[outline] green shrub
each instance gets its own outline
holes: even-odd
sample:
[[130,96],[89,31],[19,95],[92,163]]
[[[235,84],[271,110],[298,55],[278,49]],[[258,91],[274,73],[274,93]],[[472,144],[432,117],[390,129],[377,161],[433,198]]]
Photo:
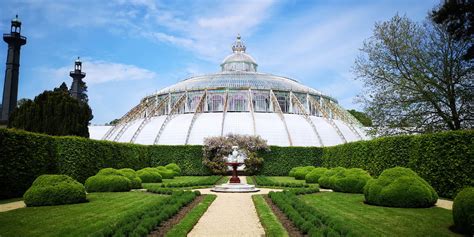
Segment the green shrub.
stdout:
[[144,168],[140,170],[139,170],[136,172],[139,177],[142,181],[144,183],[161,183],[162,181],[162,177],[159,171],[155,168]]
[[96,175],[88,178],[85,183],[85,187],[88,192],[121,192],[130,191],[131,187],[131,181],[127,177],[119,175]]
[[24,201],[27,206],[41,206],[56,205],[77,203],[86,202],[86,194],[84,186],[80,183],[68,176],[64,175],[41,175],[35,180],[30,188],[25,192],[24,196]]
[[301,167],[297,169],[294,173],[295,177],[295,179],[300,180],[304,180],[306,175],[316,168],[313,166],[304,166],[306,167]]
[[289,171],[288,176],[293,177],[295,177],[295,172],[300,168],[302,167],[294,167]]
[[174,172],[177,177],[178,174],[179,176],[181,172],[181,168],[175,163],[171,163],[165,166],[165,168],[167,168],[169,170],[175,171]]
[[261,157],[264,161],[260,175],[271,176],[284,176],[288,175],[290,170],[294,167],[301,166],[321,166],[321,162],[322,152],[323,148],[319,147],[289,147],[269,146],[271,151],[261,151],[257,152],[257,157]]
[[342,172],[339,172],[331,178],[332,186],[333,191],[339,192],[352,193],[363,193],[364,186],[366,185],[367,181],[371,179],[371,177],[368,172],[363,170],[359,168],[350,168],[352,169],[347,169]]
[[285,182],[276,182],[270,179],[265,176],[254,176],[255,182],[256,184],[260,186],[277,187],[290,187],[294,188],[305,187],[309,187],[309,185],[305,183],[301,183]]
[[138,175],[137,174],[135,170],[129,168],[119,169],[120,174],[128,178],[131,182],[131,188],[134,189],[141,189],[142,187],[142,181]]
[[167,167],[162,166],[158,166],[157,168],[156,166],[157,171],[159,172],[163,179],[173,179],[175,175],[175,172],[172,170],[165,168]]
[[305,179],[306,183],[318,183],[319,178],[327,171],[329,170],[326,168],[320,167],[318,167],[314,169],[305,176]]
[[367,203],[376,205],[394,207],[428,207],[432,206],[437,202],[438,196],[435,190],[423,179],[410,169],[401,167],[394,167],[396,168],[387,169],[376,179],[369,180],[364,188],[365,199]]
[[453,219],[456,227],[460,232],[471,235],[474,235],[474,187],[467,187],[457,194],[454,200],[453,205]]
[[330,188],[332,189],[334,185],[333,183],[335,180],[336,179],[332,178],[333,176],[337,175],[337,174],[345,171],[345,168],[341,167],[335,167],[337,168],[333,168],[327,171],[322,175],[318,181],[319,185],[323,188]]

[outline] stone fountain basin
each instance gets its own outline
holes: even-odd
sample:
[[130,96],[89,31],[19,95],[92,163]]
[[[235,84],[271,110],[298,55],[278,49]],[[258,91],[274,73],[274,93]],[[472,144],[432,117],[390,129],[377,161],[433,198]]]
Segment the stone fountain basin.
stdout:
[[225,184],[213,186],[215,187],[211,189],[211,191],[216,192],[236,193],[245,193],[256,192],[261,191],[254,186],[256,185],[252,185],[240,183],[227,183]]

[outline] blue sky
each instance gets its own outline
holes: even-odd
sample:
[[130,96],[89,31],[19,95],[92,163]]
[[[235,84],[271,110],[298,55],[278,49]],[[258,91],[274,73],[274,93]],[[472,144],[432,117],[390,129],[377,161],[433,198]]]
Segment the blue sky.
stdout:
[[[364,40],[370,37],[375,22],[387,20],[398,13],[422,22],[430,10],[441,2],[428,0],[356,1],[341,0],[301,1],[292,0],[284,1],[261,0],[249,1],[188,1],[120,0],[98,1],[91,0],[77,1],[47,0],[2,0],[0,11],[0,28],[3,33],[9,33],[10,20],[18,13],[23,23],[22,32],[28,39],[28,43],[22,48],[20,74],[19,98],[33,98],[44,90],[58,87],[64,80],[70,87],[71,81],[69,73],[77,56],[83,59],[83,69],[87,74],[85,80],[89,88],[89,102],[94,114],[93,124],[102,124],[120,117],[140,101],[142,97],[191,76],[219,71],[219,65],[224,57],[231,53],[231,46],[237,33],[241,34],[248,51],[257,61],[260,71],[290,77],[336,98],[347,109],[362,107],[353,100],[361,90],[362,83],[354,79],[351,69]],[[0,42],[0,70],[4,73],[7,45]],[[0,85],[3,89],[3,73]]]

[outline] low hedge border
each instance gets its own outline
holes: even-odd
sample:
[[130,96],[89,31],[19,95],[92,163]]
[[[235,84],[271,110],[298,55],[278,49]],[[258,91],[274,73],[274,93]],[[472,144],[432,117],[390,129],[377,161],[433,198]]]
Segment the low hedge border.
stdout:
[[286,191],[280,192],[273,192],[273,191],[268,194],[273,203],[288,217],[303,234],[310,236],[343,236],[350,235],[349,229],[345,228],[345,223],[344,223],[330,216],[320,213],[315,209],[298,198],[295,193]]
[[268,205],[262,195],[252,195],[252,199],[260,221],[262,225],[265,230],[266,236],[279,237],[285,237],[289,236],[286,230],[275,215],[272,210]]
[[293,188],[308,187],[311,186],[305,183],[301,183],[281,182],[276,182],[270,179],[265,176],[253,176],[254,182],[256,184],[260,187],[288,187]]
[[211,176],[202,180],[196,181],[185,182],[181,182],[165,183],[161,184],[161,187],[168,188],[174,188],[187,187],[206,186],[213,185],[223,178],[223,176]]
[[147,236],[156,226],[174,216],[181,208],[194,200],[200,194],[199,192],[181,191],[175,191],[166,199],[158,202],[154,207],[140,210],[122,217],[120,221],[104,229],[98,233],[91,233],[92,236]]

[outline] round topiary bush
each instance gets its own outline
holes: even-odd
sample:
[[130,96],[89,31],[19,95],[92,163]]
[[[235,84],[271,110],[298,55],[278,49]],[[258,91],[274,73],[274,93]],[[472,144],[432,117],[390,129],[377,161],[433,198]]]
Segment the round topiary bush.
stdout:
[[128,178],[131,182],[131,188],[134,189],[141,189],[142,187],[142,180],[138,176],[135,170],[129,168],[125,168],[118,170],[120,173],[120,174]]
[[165,168],[167,168],[169,170],[175,171],[174,172],[176,176],[180,174],[181,172],[181,168],[175,163],[171,163],[165,166]]
[[364,187],[366,185],[367,181],[371,179],[371,177],[368,172],[362,169],[358,168],[352,168],[350,169],[346,169],[342,172],[339,172],[335,175],[331,177],[331,184],[333,191],[339,192],[352,193],[363,193]]
[[327,171],[328,171],[328,169],[323,167],[319,167],[314,169],[305,176],[305,179],[306,183],[318,183],[319,178]]
[[173,179],[175,175],[175,172],[172,170],[168,169],[163,166],[160,166],[156,167],[156,168],[162,177],[162,179]]
[[119,170],[112,168],[104,168],[100,170],[99,171],[96,175],[118,175],[123,176],[123,175]]
[[304,166],[306,167],[301,167],[295,170],[294,175],[295,179],[300,180],[304,180],[306,175],[316,168],[313,166]]
[[25,193],[23,197],[24,201],[27,206],[43,206],[67,204],[87,202],[85,189],[83,185],[72,178],[66,175],[41,175],[34,181],[32,185]]
[[289,172],[289,176],[291,177],[295,177],[295,172],[299,169],[304,167],[296,167],[292,168]]
[[463,188],[463,190],[457,194],[454,200],[453,205],[453,219],[456,227],[460,232],[471,235],[474,235],[474,187]]
[[432,188],[430,184],[416,174],[415,172],[408,168],[398,167],[388,169],[382,172],[380,176],[376,179],[369,180],[364,188],[364,192],[366,203],[380,206],[399,207],[429,207],[434,205],[438,198],[436,191]]
[[333,176],[338,174],[339,173],[344,172],[345,168],[341,167],[336,167],[331,169],[330,169],[321,176],[318,181],[320,187],[325,188],[333,188],[333,182],[336,180],[332,178]]
[[131,181],[127,177],[120,175],[96,175],[88,178],[85,183],[85,187],[88,192],[123,192],[130,191],[131,187]]
[[139,170],[136,172],[138,176],[139,176],[143,183],[158,183],[162,182],[162,177],[159,171],[155,168],[144,168],[140,170]]

